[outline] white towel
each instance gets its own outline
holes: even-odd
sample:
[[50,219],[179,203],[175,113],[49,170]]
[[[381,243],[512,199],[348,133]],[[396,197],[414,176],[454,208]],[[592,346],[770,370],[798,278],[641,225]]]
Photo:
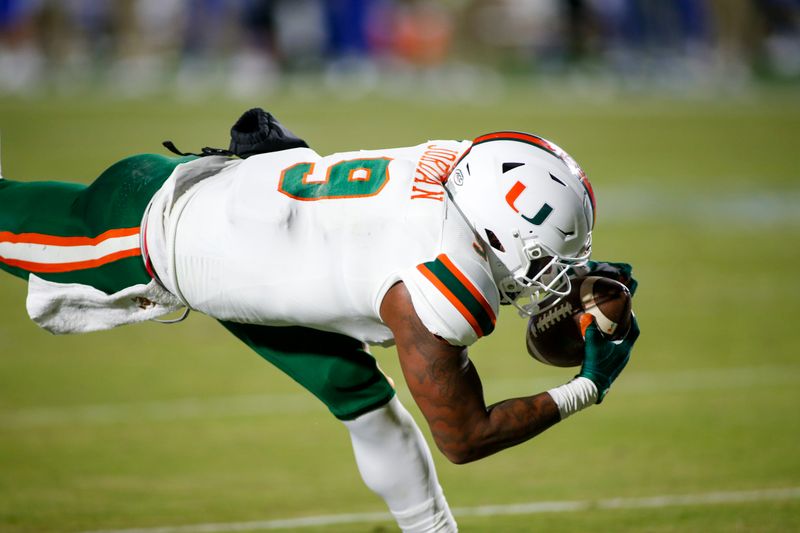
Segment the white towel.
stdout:
[[[131,286],[110,295],[90,286],[76,283],[58,283],[45,280],[31,273],[28,280],[28,295],[26,305],[30,317],[39,326],[55,334],[78,333],[110,329],[117,326],[154,319],[186,307],[182,301],[155,281]],[[155,269],[170,289],[177,285],[168,266],[170,253],[166,247],[164,220],[169,220],[172,208],[197,183],[220,172],[224,168],[237,165],[242,161],[224,157],[214,156],[200,158],[177,166],[171,175],[154,196],[148,210],[153,221],[148,230],[148,250]]]
[[74,283],[67,284],[51,282],[30,273],[28,284],[28,294],[26,303],[28,314],[37,325],[55,334],[78,333],[110,329],[116,326],[150,320],[179,310],[184,306],[177,298],[165,290],[154,281],[129,287],[110,295],[90,286]]

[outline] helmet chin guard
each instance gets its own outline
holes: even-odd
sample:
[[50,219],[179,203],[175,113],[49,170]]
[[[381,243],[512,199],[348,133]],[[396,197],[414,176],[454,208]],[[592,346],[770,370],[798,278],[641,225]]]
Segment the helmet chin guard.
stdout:
[[[561,259],[554,255],[540,255],[538,259],[532,258],[529,274],[518,276],[509,275],[500,280],[498,286],[502,303],[513,305],[519,311],[522,316],[529,316],[546,310],[556,305],[561,299],[569,294],[571,290],[570,268],[585,264],[588,258],[567,260]],[[539,255],[549,252],[539,251]]]
[[569,268],[587,263],[591,253],[591,233],[594,225],[595,203],[592,188],[582,170],[568,154],[554,144],[539,137],[519,132],[497,132],[478,137],[458,162],[446,182],[447,189],[455,205],[486,245],[493,276],[504,303],[513,305],[525,316],[544,311],[543,302],[550,297],[546,309],[554,305],[570,292]]

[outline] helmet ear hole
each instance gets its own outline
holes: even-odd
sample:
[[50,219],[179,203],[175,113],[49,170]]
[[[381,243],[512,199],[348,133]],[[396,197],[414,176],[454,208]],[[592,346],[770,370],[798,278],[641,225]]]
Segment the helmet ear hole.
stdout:
[[495,233],[488,229],[485,229],[485,234],[486,232],[488,242],[491,247],[501,252],[505,252],[503,245],[497,237]]

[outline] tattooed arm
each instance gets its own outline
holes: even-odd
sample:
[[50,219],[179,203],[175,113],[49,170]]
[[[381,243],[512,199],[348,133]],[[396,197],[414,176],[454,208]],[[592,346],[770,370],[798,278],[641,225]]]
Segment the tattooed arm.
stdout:
[[393,332],[403,373],[412,395],[428,423],[437,446],[450,461],[460,464],[476,460],[530,439],[558,422],[560,417],[558,408],[549,393],[542,393],[527,397],[506,400],[487,407],[484,400],[481,382],[478,373],[468,357],[466,348],[453,346],[430,333],[420,320],[413,307],[409,293],[402,283],[398,283],[387,292],[380,309],[382,318]]

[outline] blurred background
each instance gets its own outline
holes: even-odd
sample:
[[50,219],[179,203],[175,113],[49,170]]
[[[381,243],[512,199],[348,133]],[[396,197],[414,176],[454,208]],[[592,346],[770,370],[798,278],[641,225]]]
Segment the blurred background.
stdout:
[[327,85],[347,84],[351,91],[379,91],[406,94],[409,85],[448,95],[468,98],[513,76],[546,83],[555,79],[585,91],[660,90],[681,93],[737,93],[763,81],[797,83],[800,79],[800,1],[793,0],[128,0],[0,0],[0,93],[31,95],[43,92],[67,92],[90,88],[125,97],[167,90],[185,98],[219,91],[244,98],[282,87],[292,75],[317,73]]
[[[270,111],[320,153],[413,145],[432,139],[470,139],[487,132],[508,129],[534,132],[569,150],[590,177],[598,200],[594,258],[631,262],[640,285],[633,303],[643,332],[629,364],[602,406],[587,410],[533,440],[471,465],[455,466],[433,451],[442,484],[464,532],[777,533],[800,531],[800,346],[791,324],[800,300],[800,33],[800,0],[272,0],[0,0],[0,125],[3,175],[9,179],[90,182],[112,163],[137,152],[167,153],[159,142],[171,138],[181,150],[228,146],[230,126],[246,108],[260,106]],[[310,395],[199,312],[174,327],[150,323],[85,335],[55,337],[33,325],[25,311],[26,283],[4,274],[0,278],[0,533],[95,531],[153,533],[270,530],[339,533],[395,531],[379,499],[361,483],[345,429]],[[494,333],[470,348],[489,403],[559,386],[576,372],[535,363],[524,350],[525,321],[505,308]],[[374,355],[398,385],[398,395],[429,434],[403,382],[393,349],[375,349]]]

